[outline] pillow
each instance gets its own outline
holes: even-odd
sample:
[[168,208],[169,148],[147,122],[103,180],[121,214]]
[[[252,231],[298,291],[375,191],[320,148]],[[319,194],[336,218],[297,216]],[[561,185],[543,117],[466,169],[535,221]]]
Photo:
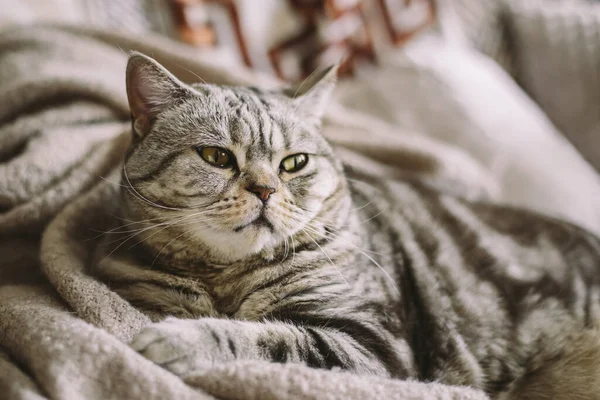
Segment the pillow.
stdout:
[[380,117],[405,129],[421,132],[466,150],[476,159],[488,166],[501,184],[501,202],[524,207],[567,219],[600,234],[600,178],[595,171],[552,124],[538,106],[529,98],[500,66],[485,56],[466,47],[452,44],[434,35],[424,35],[400,50],[389,54],[379,68],[361,70],[357,80],[342,82],[339,93],[342,104]]
[[471,46],[494,60],[513,76],[515,75],[513,54],[506,28],[505,17],[506,0],[455,0],[449,1],[437,0],[437,6],[440,11],[439,15],[440,23],[445,23],[454,33],[451,37],[445,36],[449,39],[455,39],[458,35],[461,40],[465,41]]
[[541,106],[557,126],[595,167],[600,170],[600,3],[592,3],[580,0],[557,1],[525,0],[511,0],[509,10],[510,34],[514,42],[516,70],[519,81],[525,89]]

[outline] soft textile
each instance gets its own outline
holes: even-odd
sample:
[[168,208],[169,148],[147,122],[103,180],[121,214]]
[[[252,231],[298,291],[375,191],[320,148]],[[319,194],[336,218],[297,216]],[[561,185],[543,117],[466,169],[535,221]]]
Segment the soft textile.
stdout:
[[507,26],[505,15],[507,0],[454,0],[450,1],[436,0],[439,11],[439,22],[447,29],[443,31],[447,39],[457,42],[463,42],[490,57],[503,67],[509,73],[514,76],[514,55],[508,35],[506,34]]
[[443,11],[439,18],[452,28],[448,30],[446,37],[456,42],[466,43],[498,62],[540,106],[561,131],[596,169],[600,171],[600,81],[597,74],[600,69],[600,4],[593,0],[454,0],[450,2],[439,0],[438,4]]
[[[118,183],[118,169],[130,136],[124,81],[126,52],[133,49],[149,54],[186,81],[203,79],[215,83],[274,85],[278,83],[200,59],[190,50],[154,36],[138,40],[110,33],[79,28],[31,26],[10,29],[0,35],[0,169],[0,394],[6,399],[213,399],[325,399],[485,399],[485,395],[473,389],[357,376],[338,371],[315,370],[299,365],[283,365],[258,362],[228,363],[188,376],[183,380],[142,358],[126,344],[150,319],[88,274],[87,268],[97,237],[113,216],[114,196]],[[420,179],[429,184],[474,197],[497,195],[498,188],[491,174],[460,150],[414,135],[405,135],[382,121],[334,106],[327,117],[325,132],[345,159],[367,173]]]
[[518,80],[585,157],[600,171],[600,3],[581,0],[558,1],[526,0],[512,0],[508,9],[510,36],[513,40]]

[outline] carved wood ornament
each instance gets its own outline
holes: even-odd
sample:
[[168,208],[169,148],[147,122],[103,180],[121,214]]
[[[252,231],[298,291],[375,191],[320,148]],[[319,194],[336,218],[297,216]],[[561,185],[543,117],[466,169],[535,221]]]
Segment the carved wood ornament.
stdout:
[[[418,31],[434,22],[435,8],[433,0],[282,0],[300,21],[300,29],[269,48],[265,48],[266,55],[275,74],[281,79],[293,81],[303,79],[316,69],[334,61],[343,60],[339,75],[351,77],[358,62],[377,63],[376,39],[373,33],[374,28],[383,28],[391,45],[400,47]],[[243,63],[252,69],[253,64],[247,45],[249,41],[240,22],[239,1],[255,1],[259,7],[261,0],[170,0],[177,29],[182,40],[195,46],[206,47],[225,46],[234,47]],[[218,35],[221,27],[215,25],[226,23],[213,17],[216,10],[227,16],[227,28],[228,35]],[[227,36],[228,40],[220,37]]]

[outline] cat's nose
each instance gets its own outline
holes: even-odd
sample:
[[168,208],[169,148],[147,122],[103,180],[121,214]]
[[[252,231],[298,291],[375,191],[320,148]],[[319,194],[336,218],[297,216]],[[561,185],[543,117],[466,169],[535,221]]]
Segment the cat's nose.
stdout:
[[275,187],[264,185],[260,185],[252,184],[245,188],[250,192],[253,193],[262,201],[265,202],[269,199],[270,195],[276,191]]

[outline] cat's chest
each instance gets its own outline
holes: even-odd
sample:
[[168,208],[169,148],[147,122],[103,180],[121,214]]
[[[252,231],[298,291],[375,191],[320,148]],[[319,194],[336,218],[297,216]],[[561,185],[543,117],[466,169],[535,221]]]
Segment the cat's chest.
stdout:
[[277,303],[289,292],[290,288],[285,285],[264,285],[269,280],[265,278],[261,279],[255,276],[232,276],[233,274],[224,273],[216,276],[206,276],[197,280],[197,287],[202,289],[202,293],[196,296],[178,298],[182,310],[191,310],[194,318],[207,317],[223,317],[247,320],[259,320],[273,310]]
[[329,268],[330,264],[325,264],[321,267],[317,266],[300,266],[278,265],[260,268],[248,273],[238,275],[226,273],[204,280],[204,284],[210,297],[210,309],[207,310],[208,316],[216,314],[223,317],[246,320],[259,320],[267,317],[278,309],[282,302],[288,301],[299,293],[305,293],[330,287],[341,279],[338,269]]

